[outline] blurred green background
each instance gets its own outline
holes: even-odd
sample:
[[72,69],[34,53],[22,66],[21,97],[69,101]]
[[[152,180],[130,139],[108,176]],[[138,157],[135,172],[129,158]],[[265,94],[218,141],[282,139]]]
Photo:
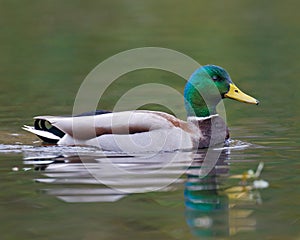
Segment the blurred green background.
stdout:
[[[192,57],[201,64],[217,64],[227,69],[238,86],[260,99],[261,105],[258,109],[230,101],[227,108],[229,120],[234,122],[244,116],[260,115],[266,113],[286,117],[286,108],[294,114],[299,114],[297,89],[299,88],[297,61],[299,54],[298,46],[300,33],[297,1],[233,1],[123,1],[15,1],[0,1],[1,20],[0,24],[1,80],[1,129],[16,129],[36,114],[71,114],[73,102],[79,87],[84,78],[96,65],[112,55],[132,48],[152,46],[171,48]],[[140,83],[171,81],[173,86],[182,91],[184,81],[173,81],[174,76],[162,72],[151,75],[145,73],[128,75],[126,81],[120,81],[103,100],[101,107],[105,109],[112,109],[115,100],[127,90],[130,80],[136,85]],[[231,115],[237,114],[236,118]]]

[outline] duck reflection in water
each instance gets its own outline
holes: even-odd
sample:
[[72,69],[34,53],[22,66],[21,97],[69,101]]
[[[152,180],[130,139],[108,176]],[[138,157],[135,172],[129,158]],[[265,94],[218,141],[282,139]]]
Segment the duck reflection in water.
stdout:
[[72,152],[65,153],[55,157],[51,154],[42,155],[34,153],[27,153],[24,159],[24,164],[34,164],[36,170],[42,170],[42,174],[46,177],[35,179],[38,182],[56,185],[55,189],[44,189],[48,194],[55,195],[60,199],[67,202],[114,202],[130,194],[156,191],[160,192],[173,191],[182,188],[184,180],[181,176],[186,172],[192,161],[193,152],[178,152],[147,154],[137,154],[133,155],[95,152],[94,154],[88,153],[73,154]]
[[[228,151],[223,151],[220,156],[214,168],[204,177],[199,176],[199,170],[205,166],[203,161],[205,153],[198,152],[191,166],[186,173],[187,179],[184,191],[186,221],[193,234],[200,237],[219,237],[230,236],[242,231],[255,230],[256,225],[256,221],[252,213],[251,205],[262,203],[259,192],[255,189],[260,187],[255,185],[250,181],[246,181],[250,178],[258,176],[261,169],[258,169],[256,176],[251,170],[241,175],[229,175],[229,155]],[[235,183],[231,184],[225,184],[232,179]]]
[[[51,148],[42,148],[51,152],[47,154],[35,151],[27,153],[24,159],[24,163],[34,165],[36,170],[42,170],[43,178],[34,179],[38,182],[47,184],[48,188],[44,189],[47,194],[53,195],[66,202],[115,202],[133,193],[140,193],[152,191],[160,192],[175,191],[181,191],[184,185],[185,216],[187,224],[194,235],[201,237],[206,236],[218,237],[232,235],[242,230],[254,230],[256,223],[251,210],[251,205],[261,202],[259,194],[252,182],[246,180],[252,176],[256,176],[260,174],[248,173],[237,175],[229,175],[229,160],[230,154],[229,150],[223,150],[216,160],[204,161],[208,151],[188,152],[164,153],[144,156],[140,155],[133,156],[125,155],[91,153],[90,149],[79,156],[72,152],[67,152],[63,149],[55,147],[52,152]],[[212,169],[204,177],[198,176],[206,168]],[[213,162],[217,164],[208,167],[204,164]]]

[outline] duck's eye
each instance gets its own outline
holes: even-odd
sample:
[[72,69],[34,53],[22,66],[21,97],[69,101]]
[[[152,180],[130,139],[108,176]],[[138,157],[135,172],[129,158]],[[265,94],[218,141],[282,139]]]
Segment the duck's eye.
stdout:
[[221,79],[220,78],[218,75],[213,75],[212,77],[213,81],[217,81]]

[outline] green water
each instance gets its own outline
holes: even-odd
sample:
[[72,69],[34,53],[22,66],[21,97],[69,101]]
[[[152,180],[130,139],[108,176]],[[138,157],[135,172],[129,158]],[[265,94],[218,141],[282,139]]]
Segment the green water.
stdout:
[[[0,84],[0,157],[0,212],[0,239],[204,239],[212,237],[223,239],[300,239],[299,170],[299,86],[299,40],[300,34],[298,10],[300,3],[296,1],[164,1],[8,1],[0,0]],[[225,100],[227,120],[232,136],[237,146],[247,146],[226,152],[221,159],[225,161],[225,177],[218,173],[201,181],[191,179],[188,173],[183,175],[180,182],[173,184],[170,190],[125,195],[114,201],[99,201],[103,195],[92,193],[97,188],[105,188],[92,182],[83,183],[80,179],[72,183],[65,183],[72,180],[65,169],[54,176],[46,175],[53,172],[34,169],[34,164],[26,164],[28,154],[34,157],[56,155],[69,150],[63,149],[41,149],[35,137],[21,130],[23,124],[32,124],[32,117],[38,115],[62,115],[71,113],[75,96],[84,78],[100,62],[113,55],[125,50],[148,46],[171,48],[190,56],[202,64],[213,63],[226,68],[234,81],[240,88],[260,100],[260,106],[247,105],[229,100]],[[119,98],[130,89],[140,84],[157,82],[170,85],[179,91],[183,92],[184,80],[172,74],[155,70],[145,70],[126,74],[111,85],[102,97],[100,104],[103,109],[112,109]],[[229,178],[257,167],[260,161],[265,165],[260,177],[271,184],[267,189],[235,191],[239,197],[232,198],[226,189],[241,186],[240,181]],[[65,195],[81,195],[92,188],[90,195],[101,197],[87,203],[86,196],[73,203],[60,197],[63,189],[79,189],[77,193]],[[210,190],[191,190],[188,185],[209,186]],[[53,178],[62,180],[54,183],[33,180]],[[178,111],[184,113],[183,103],[178,105]],[[191,206],[189,201],[194,198],[199,201]],[[158,106],[147,105],[153,109],[166,109]],[[200,200],[211,203],[203,206]],[[81,170],[76,169],[75,174],[82,174]],[[12,170],[16,165],[20,171]]]

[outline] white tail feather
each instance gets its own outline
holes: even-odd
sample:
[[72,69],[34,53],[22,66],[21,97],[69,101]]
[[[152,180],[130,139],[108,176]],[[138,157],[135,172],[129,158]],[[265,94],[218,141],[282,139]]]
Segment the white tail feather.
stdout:
[[32,133],[45,138],[56,140],[60,140],[61,138],[49,132],[41,130],[37,130],[30,126],[25,125],[21,128],[24,130]]

